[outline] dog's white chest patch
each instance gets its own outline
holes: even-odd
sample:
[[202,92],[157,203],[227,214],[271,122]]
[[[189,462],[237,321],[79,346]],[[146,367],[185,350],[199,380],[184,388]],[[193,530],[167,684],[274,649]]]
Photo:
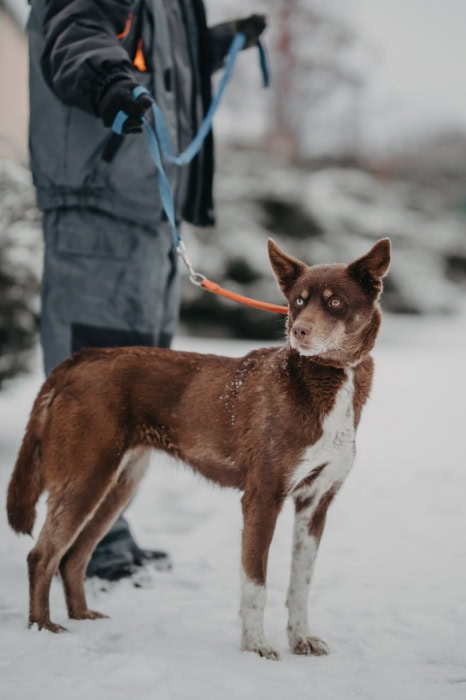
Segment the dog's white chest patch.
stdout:
[[313,488],[323,492],[332,485],[343,483],[353,464],[355,452],[355,435],[353,402],[354,388],[354,371],[350,368],[347,372],[347,379],[338,392],[333,409],[323,420],[323,434],[317,442],[307,448],[302,457],[291,474],[289,485],[289,492],[295,490],[303,480],[310,476],[314,470],[321,466],[326,465],[313,484]]

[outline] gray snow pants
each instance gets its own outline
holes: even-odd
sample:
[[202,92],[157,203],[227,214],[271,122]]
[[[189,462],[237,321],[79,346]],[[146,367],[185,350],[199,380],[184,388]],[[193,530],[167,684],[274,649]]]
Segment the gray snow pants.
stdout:
[[42,297],[41,337],[46,375],[70,353],[85,347],[111,347],[132,345],[169,346],[176,326],[178,311],[178,286],[176,262],[169,225],[164,223],[152,228],[117,218],[99,210],[72,208],[44,211],[43,222],[45,250]]
[[[99,210],[80,208],[63,208],[44,212],[43,221],[45,247],[42,300],[41,339],[46,375],[73,351],[88,347],[103,347],[141,345],[169,347],[176,326],[179,302],[176,256],[168,223],[162,223],[151,228],[115,217]],[[124,518],[120,517],[97,548],[90,565],[92,571],[132,564],[135,545]]]

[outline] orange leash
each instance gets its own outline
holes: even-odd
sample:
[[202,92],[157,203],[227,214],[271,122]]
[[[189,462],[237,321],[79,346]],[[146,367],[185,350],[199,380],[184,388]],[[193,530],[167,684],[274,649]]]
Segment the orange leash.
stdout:
[[260,301],[226,290],[216,283],[203,278],[199,285],[205,290],[236,302],[245,305],[262,310],[274,313],[288,314],[288,307]]
[[216,283],[209,280],[202,274],[195,271],[192,264],[184,243],[181,239],[177,246],[176,251],[183,261],[188,271],[190,281],[195,285],[201,287],[207,291],[248,306],[273,313],[288,314],[288,307],[260,301],[226,290]]

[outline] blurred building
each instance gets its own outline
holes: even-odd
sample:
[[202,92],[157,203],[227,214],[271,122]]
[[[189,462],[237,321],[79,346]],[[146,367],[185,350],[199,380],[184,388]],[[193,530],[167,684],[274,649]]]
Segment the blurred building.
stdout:
[[27,88],[28,72],[27,41],[24,33],[24,29],[29,11],[27,0],[0,0],[0,93],[1,97],[0,108],[0,158],[6,158],[21,162],[27,162],[28,92]]

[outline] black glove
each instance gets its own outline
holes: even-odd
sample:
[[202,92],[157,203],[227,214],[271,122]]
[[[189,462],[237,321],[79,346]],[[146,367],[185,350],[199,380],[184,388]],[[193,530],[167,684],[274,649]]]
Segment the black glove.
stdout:
[[141,94],[138,98],[134,99],[132,95],[134,88],[138,87],[138,83],[134,82],[130,80],[122,79],[111,84],[103,94],[97,106],[98,114],[102,119],[105,126],[111,127],[116,116],[120,110],[125,112],[128,116],[122,127],[123,134],[142,132],[142,118],[147,110],[152,106],[152,98],[146,93]]
[[232,23],[232,29],[234,34],[240,32],[246,34],[246,42],[244,48],[248,48],[257,44],[258,39],[266,27],[267,22],[265,15],[254,14],[249,17],[235,20]]

